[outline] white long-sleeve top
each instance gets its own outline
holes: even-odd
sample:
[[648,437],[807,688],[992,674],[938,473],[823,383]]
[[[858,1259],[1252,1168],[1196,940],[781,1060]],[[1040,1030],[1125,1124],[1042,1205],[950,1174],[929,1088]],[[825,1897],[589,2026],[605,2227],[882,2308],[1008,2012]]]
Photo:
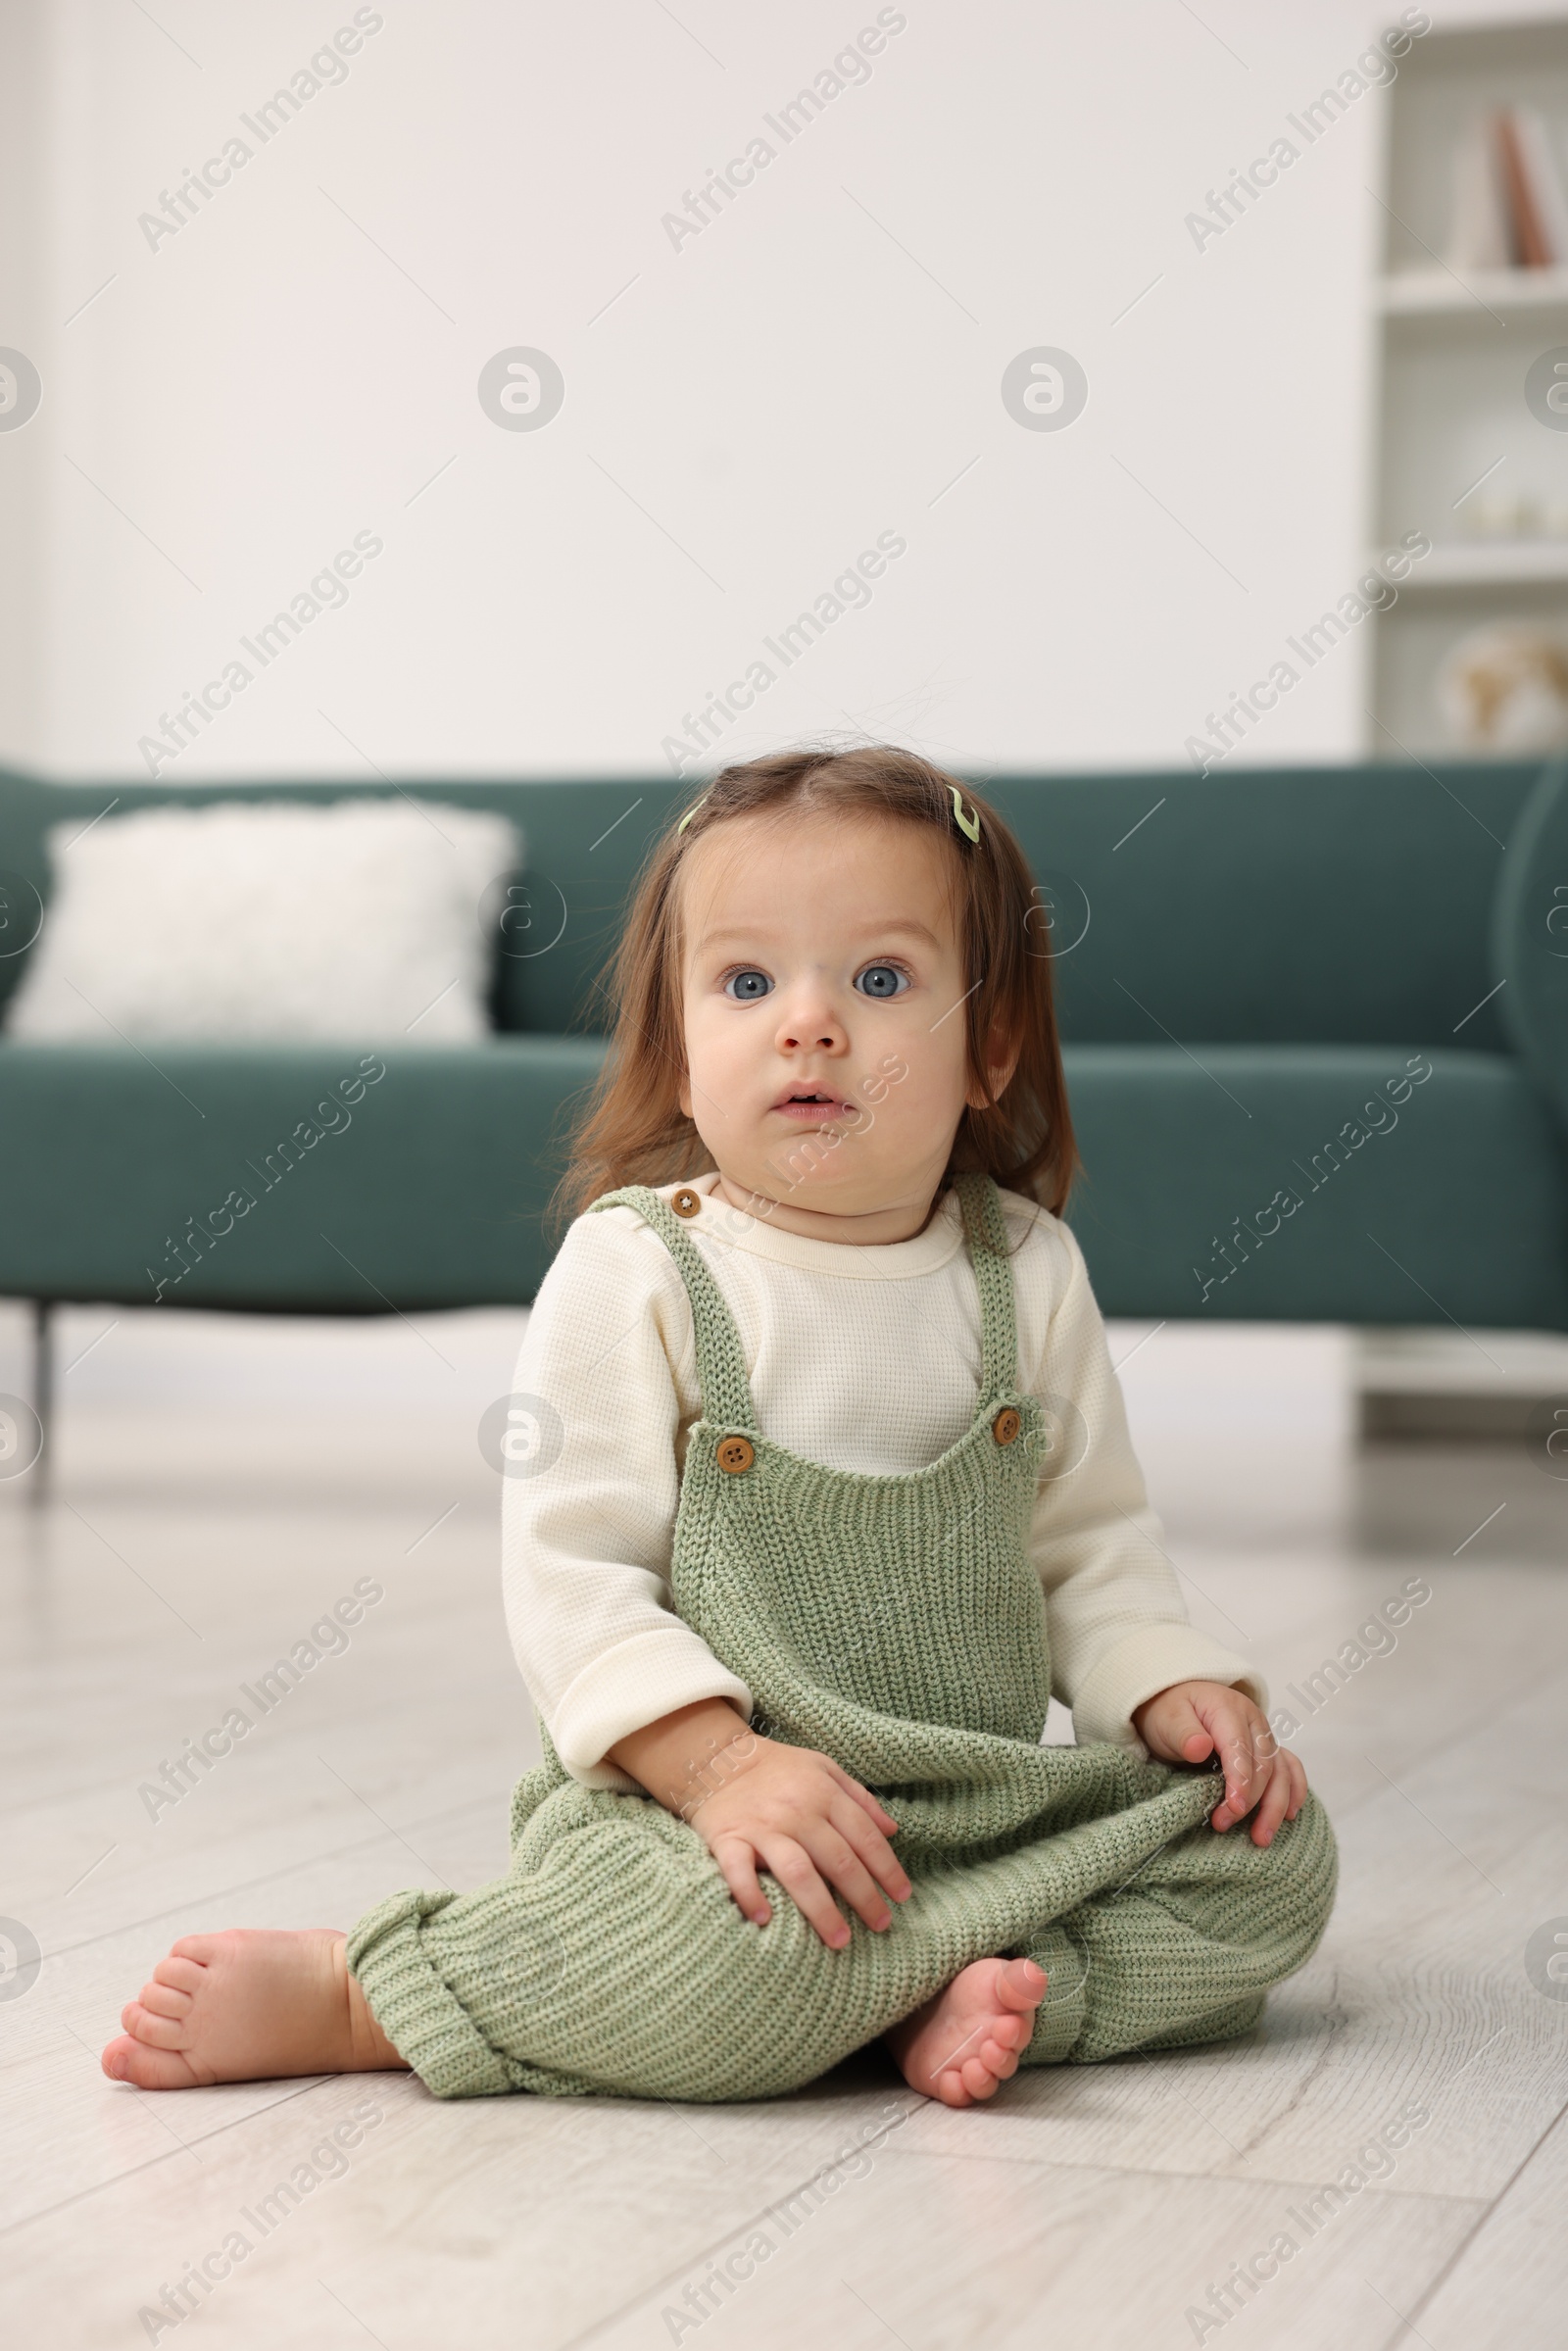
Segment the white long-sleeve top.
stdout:
[[[668,1571],[688,1432],[702,1412],[688,1293],[665,1244],[631,1206],[622,1203],[576,1219],[540,1288],[521,1347],[512,1391],[524,1434],[503,1488],[505,1608],[520,1670],[564,1768],[586,1787],[633,1790],[639,1785],[605,1756],[621,1737],[694,1700],[724,1695],[750,1719],[753,1693],[672,1610]],[[806,1239],[731,1208],[709,1173],[693,1181],[703,1206],[682,1228],[705,1257],[738,1327],[760,1430],[774,1443],[837,1470],[903,1474],[927,1465],[962,1436],[977,1412],[982,1365],[981,1306],[956,1195],[947,1195],[919,1236],[876,1247]],[[1028,1543],[1045,1593],[1054,1691],[1072,1711],[1079,1740],[1109,1739],[1144,1752],[1130,1718],[1137,1705],[1173,1683],[1199,1677],[1239,1686],[1264,1707],[1266,1689],[1247,1661],[1192,1626],[1130,1444],[1123,1403],[1080,1249],[1069,1228],[1025,1198],[1002,1191],[1016,1300],[1019,1387],[1043,1400],[1063,1435],[1040,1480]]]

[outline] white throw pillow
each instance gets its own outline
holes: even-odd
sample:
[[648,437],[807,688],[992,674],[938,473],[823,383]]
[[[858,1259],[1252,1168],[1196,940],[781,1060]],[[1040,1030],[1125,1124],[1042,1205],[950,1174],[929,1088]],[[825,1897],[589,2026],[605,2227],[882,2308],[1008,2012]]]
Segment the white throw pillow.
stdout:
[[484,1001],[492,963],[481,915],[488,885],[521,864],[522,843],[511,819],[438,802],[373,798],[313,806],[291,801],[161,805],[91,825],[55,825],[47,838],[55,881],[42,931],[9,1008],[8,1034],[24,1041],[91,1040],[335,1041],[360,1045],[447,1044],[478,1040],[490,1031]]

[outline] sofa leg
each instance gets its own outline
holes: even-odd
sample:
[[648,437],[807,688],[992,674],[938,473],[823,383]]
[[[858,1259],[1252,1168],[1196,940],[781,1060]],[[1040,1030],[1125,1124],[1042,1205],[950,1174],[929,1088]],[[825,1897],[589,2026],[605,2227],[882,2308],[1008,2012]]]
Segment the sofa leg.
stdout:
[[39,1422],[40,1444],[29,1498],[34,1505],[42,1504],[48,1497],[51,1436],[53,1428],[54,1395],[53,1300],[40,1298],[33,1301],[33,1357],[32,1403]]

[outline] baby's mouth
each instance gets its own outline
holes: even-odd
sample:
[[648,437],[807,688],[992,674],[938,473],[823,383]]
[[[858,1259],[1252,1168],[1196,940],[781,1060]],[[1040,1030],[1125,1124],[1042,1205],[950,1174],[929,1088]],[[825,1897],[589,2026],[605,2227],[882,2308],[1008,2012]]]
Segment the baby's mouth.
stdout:
[[842,1113],[844,1106],[842,1098],[819,1090],[802,1088],[792,1090],[772,1106],[776,1112],[798,1122],[808,1123],[823,1123]]

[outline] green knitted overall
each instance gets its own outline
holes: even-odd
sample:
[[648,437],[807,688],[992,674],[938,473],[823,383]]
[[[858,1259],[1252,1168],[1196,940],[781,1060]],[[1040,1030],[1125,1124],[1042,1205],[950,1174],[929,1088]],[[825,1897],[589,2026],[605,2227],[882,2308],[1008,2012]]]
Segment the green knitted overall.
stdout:
[[514,1791],[510,1874],[473,1893],[406,1892],[380,1904],[350,1935],[349,1961],[381,2027],[436,2095],[606,2092],[687,2100],[758,2099],[800,2087],[910,2013],[975,1958],[1028,1953],[1051,1977],[1025,2065],[1229,2037],[1256,2024],[1267,1988],[1301,1965],[1320,1939],[1334,1891],[1335,1848],[1326,1816],[1312,1798],[1266,1850],[1206,1825],[1223,1784],[1212,1770],[1156,1764],[1115,1744],[1041,1745],[1051,1687],[1044,1597],[1026,1543],[1038,1479],[1051,1473],[1049,1430],[1037,1399],[1018,1391],[1012,1281],[1000,1200],[989,1177],[961,1176],[957,1190],[983,1315],[983,1382],[969,1429],[925,1469],[882,1476],[832,1470],[773,1445],[760,1429],[737,1329],[703,1254],[659,1194],[627,1187],[593,1205],[631,1204],[668,1247],[690,1296],[702,1397],[681,1483],[670,1577],[674,1608],[754,1693],[756,1731],[835,1757],[901,1824],[892,1844],[914,1888],[881,1933],[850,1914],[851,1943],[832,1951],[770,1878],[766,1928],[743,1918],[698,1829],[644,1794],[585,1788],[566,1773],[551,1744]]

